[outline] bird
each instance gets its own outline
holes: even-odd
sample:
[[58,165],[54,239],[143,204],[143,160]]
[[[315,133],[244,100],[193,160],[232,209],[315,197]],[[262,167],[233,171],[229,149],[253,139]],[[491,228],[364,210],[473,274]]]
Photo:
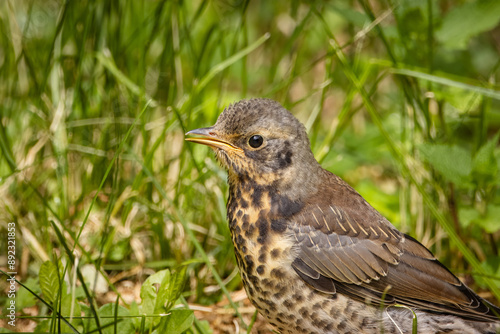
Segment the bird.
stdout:
[[305,126],[279,103],[271,99],[255,98],[233,103],[224,109],[213,126],[186,132],[186,141],[207,145],[215,151],[215,157],[228,172],[229,194],[227,205],[227,218],[242,282],[250,301],[277,331],[284,334],[303,333],[498,333],[500,326],[500,308],[481,298],[463,283],[417,240],[399,231],[355,190],[338,176],[322,168],[313,155]]

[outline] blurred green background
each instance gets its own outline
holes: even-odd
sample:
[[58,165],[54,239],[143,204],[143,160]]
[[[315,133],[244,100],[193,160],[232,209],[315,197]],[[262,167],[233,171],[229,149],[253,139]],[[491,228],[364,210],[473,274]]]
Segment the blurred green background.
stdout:
[[[499,194],[500,66],[500,2],[495,0],[303,1],[187,0],[144,1],[122,0],[71,1],[3,0],[0,6],[0,232],[6,237],[8,222],[16,223],[17,279],[37,296],[20,286],[17,296],[18,326],[10,328],[4,316],[0,321],[5,330],[57,332],[60,324],[69,332],[113,332],[116,321],[120,333],[163,331],[204,333],[266,331],[266,326],[254,313],[241,290],[225,216],[226,176],[208,148],[184,143],[184,133],[191,129],[212,125],[226,105],[244,98],[267,97],[279,101],[306,125],[315,155],[325,168],[344,178],[400,229],[427,245],[445,265],[484,297],[497,303],[500,296],[500,199]],[[0,238],[0,267],[7,272],[7,237]],[[9,299],[2,293],[0,301],[3,316]],[[172,311],[171,318],[152,316]],[[0,288],[7,290],[7,282],[1,279]],[[154,281],[161,289],[150,291]],[[186,304],[197,312],[186,311]]]

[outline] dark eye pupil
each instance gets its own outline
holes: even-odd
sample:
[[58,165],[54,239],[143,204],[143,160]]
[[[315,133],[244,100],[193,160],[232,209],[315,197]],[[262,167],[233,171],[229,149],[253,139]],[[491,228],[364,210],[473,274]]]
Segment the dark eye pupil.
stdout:
[[258,135],[253,135],[249,140],[249,145],[253,148],[257,148],[261,146],[263,142],[263,140],[262,136]]

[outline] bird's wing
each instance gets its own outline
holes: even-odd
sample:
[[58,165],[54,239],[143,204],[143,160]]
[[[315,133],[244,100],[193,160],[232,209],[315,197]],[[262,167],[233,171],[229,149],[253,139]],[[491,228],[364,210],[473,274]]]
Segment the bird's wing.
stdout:
[[414,239],[401,233],[397,230],[356,192],[344,183],[341,188],[337,187],[336,200],[324,194],[313,200],[314,205],[308,205],[300,212],[294,215],[293,236],[296,240],[298,252],[292,266],[300,277],[315,289],[327,293],[341,292],[361,301],[388,305],[396,303],[438,312],[450,313],[477,320],[493,320],[498,309],[484,301],[467,287],[434,257],[430,251]]

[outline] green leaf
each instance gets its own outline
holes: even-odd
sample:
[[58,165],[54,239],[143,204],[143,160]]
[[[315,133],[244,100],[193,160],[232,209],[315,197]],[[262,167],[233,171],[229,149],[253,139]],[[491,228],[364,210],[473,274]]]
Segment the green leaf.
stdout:
[[488,205],[487,213],[486,216],[482,217],[483,218],[477,220],[476,223],[483,229],[488,233],[494,233],[500,230],[500,222],[497,217],[500,217],[500,206]]
[[[40,288],[45,298],[53,304],[58,299],[61,304],[57,306],[58,311],[60,308],[61,315],[67,318],[74,317],[79,317],[81,314],[81,309],[80,304],[77,303],[75,294],[75,299],[73,302],[73,296],[67,292],[67,287],[65,282],[60,280],[63,276],[64,268],[60,260],[59,263],[59,273],[57,272],[58,268],[52,261],[46,261],[41,265],[39,273],[39,280]],[[65,333],[73,332],[73,329],[63,322],[61,321],[61,331]],[[74,325],[80,323],[80,319],[75,318],[70,322]],[[54,320],[50,318],[49,323],[51,328],[54,326],[50,323]],[[55,321],[59,322],[60,320],[56,318]],[[61,290],[61,294],[59,296],[59,289]],[[36,285],[36,281],[31,283]]]
[[486,232],[491,233],[497,232],[500,228],[500,222],[498,218],[499,216],[500,218],[500,206],[494,205],[488,205],[486,214],[475,221],[478,225],[486,231]]
[[211,328],[210,323],[206,320],[198,320],[198,321],[196,325],[197,328],[201,328],[200,333],[207,333],[211,334],[213,333],[213,329]]
[[[170,278],[170,272],[167,268],[154,274],[147,278],[141,287],[140,298],[141,296],[141,304],[139,308],[140,314],[151,315],[155,314],[156,304],[157,299],[159,290],[163,281],[168,282]],[[159,317],[153,317],[155,318],[148,317],[146,320],[146,328],[157,325],[159,322]]]
[[165,275],[161,283],[158,288],[157,296],[155,302],[154,310],[154,314],[158,314],[166,312],[170,307],[171,306],[167,307],[164,305],[167,303],[170,292],[170,283],[172,278],[175,277],[175,274],[171,275]]
[[122,240],[113,245],[110,250],[108,255],[108,259],[114,262],[119,262],[123,260],[124,258],[130,251],[129,243],[123,240]]
[[[492,255],[489,255],[486,260],[481,263],[481,265],[485,274],[499,278],[500,278],[500,257]],[[474,275],[473,274],[475,282],[482,287],[487,287],[487,286],[484,279],[482,275],[476,275],[478,274]],[[500,287],[500,280],[494,280],[498,283],[496,285]]]
[[[69,320],[72,316],[73,318],[70,324],[75,325],[80,321],[77,317],[81,316],[81,309],[80,304],[76,302],[76,298],[72,304],[72,295],[66,292],[65,285],[63,284],[61,303],[61,314]],[[61,325],[61,331],[65,333],[72,333],[72,330],[67,324],[63,323]]]
[[162,286],[161,289],[166,292],[167,303],[165,307],[167,311],[174,305],[176,301],[180,296],[184,287],[186,279],[186,275],[187,267],[183,266],[178,268],[171,278],[169,282],[168,286]]
[[34,333],[49,333],[50,331],[50,326],[51,320],[47,319],[39,322],[35,328]]
[[487,206],[486,213],[482,214],[474,208],[463,208],[459,210],[459,216],[461,224],[465,227],[470,225],[474,225],[478,226],[488,233],[494,233],[500,230],[500,222],[497,217],[500,217],[500,206],[490,204]]
[[436,32],[436,38],[443,43],[446,47],[461,49],[466,48],[468,42],[470,38],[483,32],[490,30],[496,26],[500,19],[500,1],[496,0],[479,0],[481,1],[468,2],[461,6],[457,6],[448,12],[444,18],[441,26]]
[[[103,334],[115,334],[115,317],[117,321],[116,326],[116,333],[135,333],[131,319],[127,317],[130,315],[128,310],[124,307],[119,305],[117,309],[117,313],[115,316],[115,304],[109,303],[102,306],[98,311],[99,316],[100,320],[101,330]],[[86,332],[93,332],[97,333],[97,327],[93,318],[91,319],[85,319],[86,325]],[[90,315],[90,309],[87,308],[87,315]]]
[[459,87],[453,86],[446,86],[446,85],[432,91],[435,95],[437,100],[441,100],[443,99],[447,102],[453,107],[456,108],[459,113],[464,114],[470,112],[470,110],[476,110],[482,100],[481,96],[477,92]]
[[431,164],[433,168],[441,174],[448,180],[461,187],[471,187],[470,176],[472,169],[472,161],[470,153],[462,147],[455,145],[452,146],[439,144],[424,144],[420,146],[420,150],[425,159]]
[[175,272],[173,274],[165,275],[159,287],[156,298],[154,310],[154,314],[164,313],[169,311],[179,297],[185,284],[186,272],[187,266],[182,266]]
[[496,183],[497,176],[498,172],[498,164],[495,155],[495,149],[499,139],[500,132],[490,140],[486,144],[481,147],[474,157],[473,162],[473,168],[472,173],[473,177],[477,182],[481,184],[488,183]]
[[471,207],[463,207],[465,208],[460,208],[458,212],[459,217],[460,225],[464,227],[467,227],[472,224],[480,218],[480,214],[479,211]]
[[140,325],[142,321],[142,317],[141,317],[139,312],[139,308],[138,304],[134,301],[132,301],[129,311],[132,321],[134,327],[137,331],[140,329]]
[[59,279],[56,265],[50,261],[46,261],[41,265],[39,273],[39,277],[40,287],[45,298],[52,303],[54,302],[58,294],[59,286]]
[[[37,300],[28,290],[21,287],[16,294],[16,308],[21,310],[27,307],[35,306]],[[37,279],[30,277],[24,283],[25,286],[35,293],[40,294],[41,291],[39,283]]]
[[170,272],[167,268],[154,274],[148,277],[141,287],[140,297],[142,301],[141,304],[141,313],[148,315],[154,314],[155,306],[159,288],[164,280],[170,280]]
[[192,326],[194,319],[194,314],[192,310],[171,310],[169,315],[162,318],[160,323],[159,330],[160,333],[181,334]]
[[[167,269],[158,272],[150,276],[142,285],[140,294],[142,302],[139,308],[139,313],[149,315],[166,313],[173,306],[180,295],[184,285],[186,274],[186,266],[182,266],[173,274]],[[160,317],[146,318],[145,328],[150,328],[158,325],[160,321]]]

